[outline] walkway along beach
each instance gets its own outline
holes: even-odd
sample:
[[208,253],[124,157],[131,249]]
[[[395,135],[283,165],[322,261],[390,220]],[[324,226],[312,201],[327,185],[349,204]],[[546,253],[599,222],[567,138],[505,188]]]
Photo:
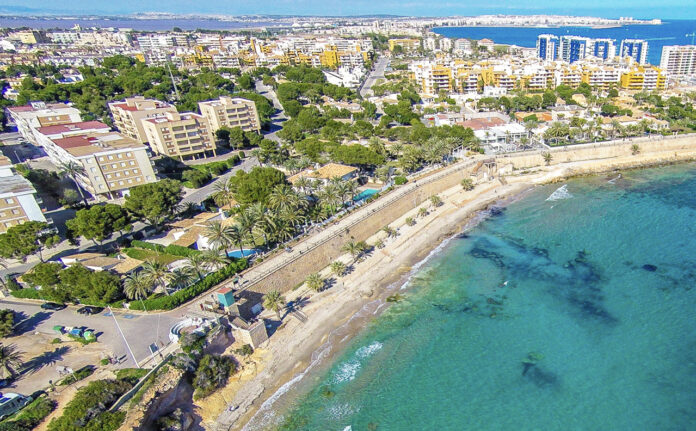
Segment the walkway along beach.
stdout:
[[[384,307],[386,297],[405,283],[418,262],[422,262],[432,250],[477,219],[472,216],[494,203],[501,203],[536,185],[558,181],[568,177],[615,170],[672,163],[696,159],[696,137],[692,135],[659,139],[643,139],[551,149],[551,166],[546,166],[541,152],[508,154],[496,158],[498,172],[493,180],[483,182],[470,192],[464,192],[458,182],[467,177],[477,162],[469,160],[447,168],[433,175],[437,180],[422,179],[408,188],[396,189],[394,197],[386,197],[387,201],[373,203],[377,217],[366,217],[358,212],[348,217],[360,218],[343,237],[335,237],[290,264],[263,278],[259,286],[251,286],[252,290],[282,289],[288,301],[304,298],[302,312],[308,316],[306,324],[289,316],[284,316],[284,323],[272,337],[263,351],[254,377],[244,383],[229,401],[237,409],[222,412],[216,421],[203,424],[210,429],[259,429],[258,425],[274,423],[273,402],[309,372],[319,369],[358,331]],[[341,256],[340,248],[345,242],[365,240],[372,245],[381,238],[387,246],[375,250],[353,266],[353,271],[342,277],[330,276],[326,268],[322,273],[327,280],[333,277],[333,284],[323,292],[311,293],[303,286],[292,291],[308,274],[328,265],[338,257],[348,265],[352,262],[351,256]],[[378,229],[387,224],[399,230],[396,238],[388,239]],[[432,194],[439,194],[444,204],[436,208],[427,201]],[[428,216],[416,217],[420,207],[428,208]],[[418,222],[410,227],[404,222],[409,216]]]

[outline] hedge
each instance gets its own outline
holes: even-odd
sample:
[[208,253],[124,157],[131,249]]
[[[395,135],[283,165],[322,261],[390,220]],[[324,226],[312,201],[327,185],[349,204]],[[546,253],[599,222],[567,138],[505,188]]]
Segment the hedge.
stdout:
[[131,246],[134,247],[140,248],[147,249],[159,252],[163,252],[165,248],[165,247],[159,244],[143,241],[138,240],[134,240],[131,242]]
[[11,291],[11,295],[17,298],[28,299],[36,299],[47,300],[42,294],[42,292],[34,288],[28,287],[30,288],[24,288],[17,290]]
[[143,241],[138,240],[134,240],[130,243],[132,247],[141,248],[172,255],[184,257],[190,257],[201,253],[200,251],[177,245],[171,244],[165,247],[159,244]]
[[47,417],[56,407],[56,402],[45,397],[39,397],[30,403],[10,419],[0,422],[0,431],[29,431],[33,429]]
[[246,259],[240,259],[215,272],[208,275],[200,281],[186,288],[180,290],[168,296],[166,295],[153,296],[143,301],[134,301],[130,303],[130,309],[135,310],[143,310],[143,304],[147,311],[158,310],[170,310],[189,301],[218,284],[226,280],[235,274],[242,271],[247,268],[248,263]]
[[192,249],[187,247],[180,246],[175,244],[171,244],[164,248],[165,253],[177,256],[189,257],[203,253],[201,251]]
[[403,176],[398,176],[394,178],[394,184],[397,185],[402,185],[406,183],[407,182],[407,178]]

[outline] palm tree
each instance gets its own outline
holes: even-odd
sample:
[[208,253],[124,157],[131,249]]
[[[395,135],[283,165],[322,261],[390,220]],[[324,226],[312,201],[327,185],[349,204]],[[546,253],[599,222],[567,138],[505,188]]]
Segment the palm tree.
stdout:
[[544,161],[547,166],[549,166],[553,158],[552,154],[549,152],[543,152],[542,155]]
[[397,232],[394,228],[387,226],[386,226],[381,229],[381,230],[386,233],[388,239],[389,238],[395,237],[397,236]]
[[227,227],[227,234],[232,244],[236,244],[239,248],[241,255],[241,257],[245,257],[243,247],[244,243],[249,237],[248,232],[243,231],[236,225]]
[[233,242],[231,235],[232,233],[229,226],[225,226],[219,221],[215,221],[208,223],[202,235],[207,238],[211,246],[215,249],[222,249],[226,251]]
[[266,309],[271,310],[275,312],[279,320],[281,320],[280,310],[285,307],[285,299],[278,290],[274,290],[263,296],[263,307]]
[[640,153],[640,148],[638,144],[633,144],[631,147],[631,149],[632,155],[636,155]]
[[308,195],[311,194],[312,190],[313,181],[312,180],[307,178],[307,177],[302,176],[296,180],[294,184],[294,186],[301,190],[301,191],[304,195]]
[[77,177],[85,173],[84,167],[76,162],[70,161],[60,165],[60,173],[71,178],[75,185],[85,205],[88,206],[88,203],[84,194],[77,180]]
[[363,251],[358,243],[351,241],[347,243],[342,247],[342,251],[350,253],[353,258],[354,261],[359,257],[362,252]]
[[124,292],[127,298],[131,300],[141,300],[147,297],[153,286],[151,280],[141,271],[128,275],[124,281]]
[[8,345],[0,344],[0,372],[2,373],[3,379],[8,373],[13,379],[17,376],[19,367],[20,369],[23,365],[22,356],[23,352],[19,351],[14,344]]
[[226,181],[216,182],[214,186],[215,191],[212,196],[214,201],[216,205],[220,206],[224,206],[230,203],[234,200],[233,191],[233,186],[230,178]]
[[[196,274],[199,280],[202,280],[204,276],[207,272],[207,259],[205,255],[201,253],[197,254],[193,254],[187,258],[185,267],[189,268],[192,272]],[[212,252],[217,254],[216,250]]]
[[170,294],[166,288],[166,283],[171,278],[171,274],[167,265],[161,262],[157,261],[146,261],[142,266],[142,271],[148,279],[152,285],[158,286],[168,295]]
[[197,274],[195,272],[190,266],[185,266],[180,268],[174,269],[171,274],[169,285],[177,289],[182,289],[188,287],[194,279],[196,279]]
[[470,191],[474,189],[476,187],[475,186],[472,179],[468,178],[464,178],[460,183],[464,191]]
[[434,207],[438,207],[442,205],[442,200],[438,195],[434,195],[430,197],[430,201],[431,203]]
[[295,209],[300,205],[300,201],[297,195],[292,188],[286,185],[278,185],[273,190],[269,196],[268,200],[270,207],[278,211],[286,211]]
[[268,236],[274,232],[276,228],[276,220],[273,213],[266,208],[261,202],[254,204],[247,209],[254,214],[255,222],[252,228],[252,233],[263,236],[265,245],[269,243]]
[[213,270],[217,270],[222,268],[226,266],[230,263],[230,259],[226,256],[222,255],[217,252],[213,250],[207,250],[202,253],[204,264],[209,268]]
[[416,223],[415,219],[411,217],[407,217],[405,220],[406,225],[410,226],[414,226]]
[[427,208],[423,207],[421,207],[420,209],[419,207],[418,216],[420,217],[424,217],[428,215],[428,211]]
[[344,275],[346,271],[346,264],[340,261],[334,261],[330,266],[332,272],[339,277],[343,276]]
[[308,287],[313,290],[317,292],[319,292],[324,286],[324,281],[318,273],[313,273],[308,275],[305,281]]

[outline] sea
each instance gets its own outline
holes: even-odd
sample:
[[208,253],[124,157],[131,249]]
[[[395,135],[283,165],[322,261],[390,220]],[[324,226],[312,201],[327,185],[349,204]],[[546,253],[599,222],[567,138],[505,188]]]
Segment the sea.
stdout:
[[329,431],[485,430],[696,430],[696,219],[696,164],[684,164],[666,167],[627,171],[569,180],[564,183],[535,187],[513,202],[484,212],[480,223],[456,235],[403,284],[394,289],[404,297],[373,319],[332,362],[318,372],[311,373],[262,414],[264,426],[250,424],[246,429]]
[[228,21],[210,18],[189,18],[185,17],[160,19],[144,17],[140,18],[118,17],[58,17],[54,16],[38,17],[10,16],[0,16],[0,28],[16,28],[27,27],[35,29],[70,29],[76,25],[86,28],[125,28],[140,31],[170,31],[175,27],[190,31],[199,29],[208,30],[238,30],[246,28],[257,28],[278,26],[278,22],[268,22],[256,21],[252,22],[240,21]]
[[692,34],[696,33],[696,20],[668,20],[659,25],[630,25],[607,28],[577,27],[572,26],[556,27],[444,27],[432,29],[436,33],[449,38],[490,39],[499,44],[512,44],[524,47],[535,47],[538,35],[543,34],[551,34],[559,36],[568,35],[597,38],[608,38],[615,39],[618,51],[622,39],[645,39],[648,43],[648,62],[655,65],[659,65],[663,46],[693,44],[696,39]]

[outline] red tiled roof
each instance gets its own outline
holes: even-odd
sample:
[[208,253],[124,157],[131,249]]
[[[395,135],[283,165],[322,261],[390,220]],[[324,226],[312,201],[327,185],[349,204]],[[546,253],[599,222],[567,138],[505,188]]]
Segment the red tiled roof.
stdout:
[[81,122],[57,125],[48,126],[40,127],[36,130],[41,133],[45,135],[50,135],[82,130],[103,129],[109,129],[109,126],[101,122],[97,121],[84,121],[86,122]]
[[88,137],[84,135],[77,135],[79,136],[74,136],[52,140],[55,144],[64,149],[91,145],[92,143]]
[[112,106],[117,107],[124,110],[131,111],[137,111],[137,107],[135,106],[128,106],[128,104],[124,102],[122,103],[116,103],[112,104]]
[[225,287],[218,289],[216,292],[224,295],[225,294],[233,291],[232,290],[232,289]]
[[456,123],[459,125],[470,128],[474,130],[481,130],[505,124],[505,123],[502,119],[495,117],[489,118],[483,118],[473,119]]

